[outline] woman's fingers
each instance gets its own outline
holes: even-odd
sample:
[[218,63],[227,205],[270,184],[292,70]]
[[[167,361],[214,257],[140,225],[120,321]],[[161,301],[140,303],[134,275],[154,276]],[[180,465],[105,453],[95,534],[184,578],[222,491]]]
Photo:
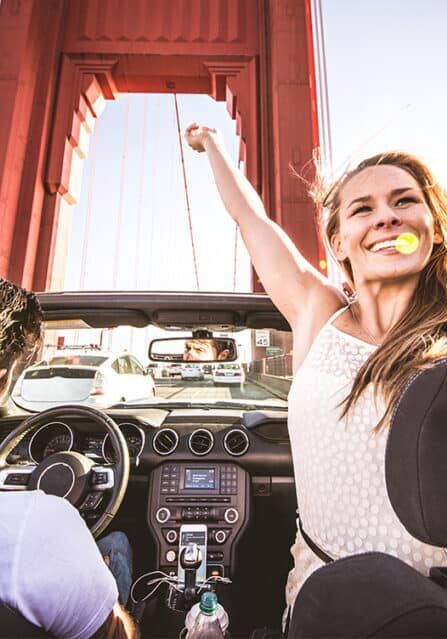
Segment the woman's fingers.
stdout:
[[199,128],[199,126],[198,124],[194,122],[189,125],[188,126],[186,129],[186,133],[189,133]]
[[190,147],[194,150],[201,152],[205,151],[203,144],[204,137],[206,137],[208,130],[206,127],[201,126],[196,123],[191,123],[186,129],[185,134],[185,138]]

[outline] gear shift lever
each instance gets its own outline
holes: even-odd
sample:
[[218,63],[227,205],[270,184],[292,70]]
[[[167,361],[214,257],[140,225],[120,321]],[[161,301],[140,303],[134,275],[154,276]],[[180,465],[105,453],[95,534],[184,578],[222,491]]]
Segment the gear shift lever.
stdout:
[[194,543],[189,543],[181,550],[180,557],[180,563],[185,572],[185,582],[184,597],[187,602],[194,599],[196,591],[196,573],[203,560],[200,548]]

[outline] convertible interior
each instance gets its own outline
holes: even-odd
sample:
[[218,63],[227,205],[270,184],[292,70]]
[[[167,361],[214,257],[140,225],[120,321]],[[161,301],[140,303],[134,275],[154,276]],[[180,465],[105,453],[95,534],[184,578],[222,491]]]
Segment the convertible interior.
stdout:
[[[186,381],[155,373],[156,397],[133,400],[102,409],[82,404],[60,404],[41,412],[26,412],[11,400],[0,423],[0,490],[42,489],[69,499],[79,510],[95,536],[118,529],[127,533],[134,552],[134,579],[156,569],[175,576],[178,570],[180,526],[202,523],[207,527],[206,578],[215,585],[219,599],[229,614],[231,637],[249,637],[254,628],[279,629],[284,605],[284,587],[291,560],[289,549],[295,534],[296,505],[295,488],[287,430],[287,391],[291,375],[288,324],[265,295],[162,293],[47,293],[39,295],[45,314],[45,350],[61,348],[61,336],[88,344],[96,339],[91,335],[133,334],[133,352],[137,352],[138,333],[153,330],[174,336],[188,334],[199,328],[216,335],[236,336],[246,374],[244,385],[214,386],[210,373],[201,381]],[[184,625],[186,609],[174,590],[162,583],[155,594],[148,599],[140,626],[143,637],[177,637]],[[144,598],[152,590],[142,578],[133,591],[136,600]]]
[[[149,366],[146,373],[154,376],[156,395],[126,401],[100,409],[95,402],[59,403],[45,410],[23,411],[13,399],[24,390],[16,386],[0,420],[0,491],[40,489],[66,498],[77,508],[95,536],[117,529],[128,535],[134,552],[134,598],[140,621],[141,636],[146,639],[184,637],[185,615],[202,590],[212,585],[229,615],[229,631],[233,639],[279,639],[286,578],[291,564],[289,548],[295,537],[297,504],[287,426],[287,392],[291,379],[291,342],[288,324],[266,295],[173,293],[48,293],[39,295],[45,314],[45,348],[50,354],[69,346],[71,330],[75,344],[123,349],[123,338],[129,339],[129,353],[147,349],[153,335],[212,335],[226,340],[235,339],[239,354],[237,370],[239,384],[214,384],[211,364],[200,364],[203,376],[182,379],[169,358],[165,366]],[[335,560],[313,573],[299,593],[290,621],[289,638],[332,637],[447,637],[447,569],[432,566],[428,578],[395,557],[376,551]],[[412,535],[430,545],[447,547],[447,466],[444,459],[447,446],[447,359],[442,359],[411,378],[393,415],[387,444],[385,470],[388,492],[395,512]],[[49,636],[0,603],[0,636],[8,639]],[[65,372],[50,373],[45,352],[28,370],[45,372],[30,377],[53,387]],[[184,553],[183,533],[190,535],[192,554]],[[167,577],[155,583],[147,573],[161,570]]]

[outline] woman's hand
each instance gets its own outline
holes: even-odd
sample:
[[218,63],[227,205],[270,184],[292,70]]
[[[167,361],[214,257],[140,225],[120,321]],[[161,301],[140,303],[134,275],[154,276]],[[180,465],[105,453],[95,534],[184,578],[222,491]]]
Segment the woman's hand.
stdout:
[[194,123],[191,123],[186,129],[185,134],[185,138],[189,146],[194,150],[198,152],[203,152],[206,150],[205,145],[205,141],[210,138],[217,140],[219,136],[218,132],[214,129]]

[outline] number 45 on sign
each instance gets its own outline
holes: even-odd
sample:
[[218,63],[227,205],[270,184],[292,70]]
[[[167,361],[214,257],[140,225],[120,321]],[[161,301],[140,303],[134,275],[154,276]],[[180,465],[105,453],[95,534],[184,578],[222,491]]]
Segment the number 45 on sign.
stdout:
[[268,330],[256,330],[255,338],[256,346],[265,347],[269,347],[270,345],[270,331]]

